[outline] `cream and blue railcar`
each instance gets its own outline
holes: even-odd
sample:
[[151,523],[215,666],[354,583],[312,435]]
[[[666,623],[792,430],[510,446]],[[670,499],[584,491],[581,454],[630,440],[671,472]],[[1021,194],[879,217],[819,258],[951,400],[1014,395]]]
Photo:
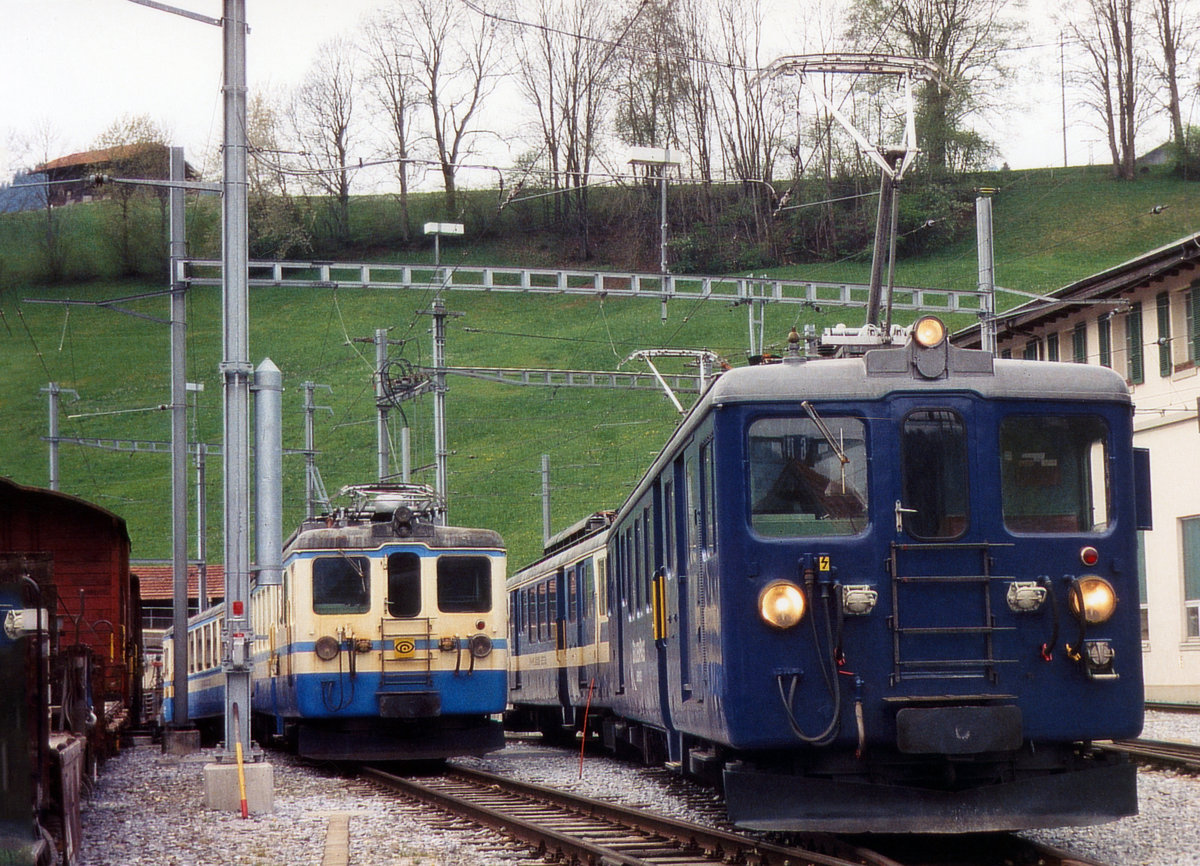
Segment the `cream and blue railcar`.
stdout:
[[[507,656],[504,585],[507,555],[496,531],[438,525],[432,499],[421,489],[395,485],[355,488],[355,506],[305,521],[285,545],[283,583],[252,590],[254,638],[252,693],[255,738],[262,742],[282,737],[304,757],[329,760],[423,760],[489,752],[504,746],[499,716],[506,707]],[[203,714],[212,711],[213,692],[207,679],[218,668],[196,671],[190,705]]]

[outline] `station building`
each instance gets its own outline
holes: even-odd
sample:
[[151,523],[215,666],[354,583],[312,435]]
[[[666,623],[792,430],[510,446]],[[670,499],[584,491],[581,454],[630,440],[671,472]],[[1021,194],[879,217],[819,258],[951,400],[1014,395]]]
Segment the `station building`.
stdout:
[[[997,350],[1002,357],[1103,365],[1122,373],[1130,387],[1135,407],[1135,446],[1150,450],[1154,529],[1140,533],[1139,578],[1146,699],[1150,702],[1200,704],[1200,359],[1200,236],[1199,232],[1055,291],[1045,300],[1030,301],[999,315],[997,325]],[[955,334],[954,342],[967,348],[980,346],[980,327],[976,326]]]

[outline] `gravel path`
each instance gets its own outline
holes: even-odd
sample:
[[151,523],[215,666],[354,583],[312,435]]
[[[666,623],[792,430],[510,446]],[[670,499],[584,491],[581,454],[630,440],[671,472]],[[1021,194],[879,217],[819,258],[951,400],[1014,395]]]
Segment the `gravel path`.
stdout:
[[[212,750],[184,758],[161,755],[156,746],[128,750],[109,761],[83,811],[84,843],[79,866],[316,866],[322,863],[326,834],[332,815],[349,815],[350,866],[516,866],[528,859],[523,849],[506,847],[484,833],[430,814],[328,768],[310,766],[278,752],[268,754],[274,769],[274,813],[246,818],[203,808],[203,765],[215,758]],[[1200,866],[1200,778],[1144,769],[1140,775],[1140,815],[1107,825],[1032,833],[1039,840],[1119,866]],[[588,756],[581,771],[578,755],[516,739],[501,753],[460,763],[646,808],[683,819],[724,826],[720,801],[712,792],[695,789],[666,771]],[[1145,738],[1200,741],[1200,714],[1148,713]]]

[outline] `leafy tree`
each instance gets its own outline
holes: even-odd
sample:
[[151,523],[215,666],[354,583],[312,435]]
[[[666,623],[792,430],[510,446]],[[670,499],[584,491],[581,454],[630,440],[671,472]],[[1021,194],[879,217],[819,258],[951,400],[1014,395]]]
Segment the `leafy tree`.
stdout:
[[[134,183],[114,182],[101,191],[105,227],[119,273],[124,276],[167,272],[167,190]],[[94,171],[114,178],[127,179],[166,179],[169,175],[169,150],[166,131],[146,115],[125,115],[113,122],[95,141],[94,148],[99,151]],[[152,206],[158,203],[157,214]]]
[[1020,8],[1020,0],[851,0],[850,35],[860,50],[900,54],[936,62],[943,71],[943,82],[921,82],[916,93],[918,142],[934,177],[977,164],[980,157],[974,149],[984,144],[983,138],[969,132],[970,117],[987,107],[1000,82],[1010,73],[1004,58],[1024,26],[1008,14]]

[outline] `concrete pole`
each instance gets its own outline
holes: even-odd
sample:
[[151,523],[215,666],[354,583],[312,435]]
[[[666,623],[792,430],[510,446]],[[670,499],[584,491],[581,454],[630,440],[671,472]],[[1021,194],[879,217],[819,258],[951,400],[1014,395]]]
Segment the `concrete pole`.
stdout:
[[277,366],[269,359],[264,359],[255,372],[255,466],[256,480],[255,537],[258,586],[282,585],[282,376]]
[[225,718],[225,748],[227,760],[234,756],[236,744],[250,745],[250,651],[254,634],[250,616],[249,493],[249,392],[253,368],[249,361],[248,332],[248,267],[245,14],[245,0],[223,0],[223,101],[224,105],[223,176],[223,360],[221,364],[224,400],[224,545],[226,610],[223,665],[226,675]]
[[[179,269],[186,253],[185,196],[182,187],[172,186],[169,191],[170,343],[172,536],[174,691],[172,726],[183,728],[189,724],[187,674],[188,668],[187,625],[188,613],[187,440],[186,413],[187,408],[186,371],[186,286],[180,279]],[[169,157],[170,179],[175,182],[185,181],[184,148],[171,146]]]

